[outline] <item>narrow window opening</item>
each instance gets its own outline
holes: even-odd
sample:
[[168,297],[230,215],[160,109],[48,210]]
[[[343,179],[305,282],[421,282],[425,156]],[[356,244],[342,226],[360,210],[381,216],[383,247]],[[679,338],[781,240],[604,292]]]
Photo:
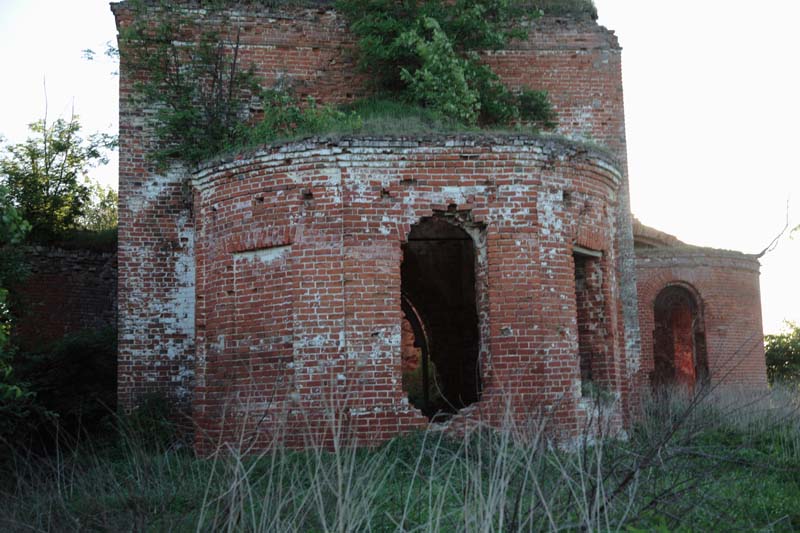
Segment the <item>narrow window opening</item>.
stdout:
[[430,418],[450,414],[477,401],[480,394],[480,381],[478,361],[480,339],[475,288],[475,246],[469,234],[461,228],[437,217],[430,217],[413,226],[403,250],[403,261],[401,269],[401,288],[403,295],[402,353],[403,387],[411,403]]
[[582,249],[576,249],[573,256],[574,264],[576,315],[578,338],[578,352],[580,371],[582,396],[592,396],[599,392],[598,388],[601,376],[601,365],[607,346],[605,323],[605,301],[602,284],[601,252],[584,253]]

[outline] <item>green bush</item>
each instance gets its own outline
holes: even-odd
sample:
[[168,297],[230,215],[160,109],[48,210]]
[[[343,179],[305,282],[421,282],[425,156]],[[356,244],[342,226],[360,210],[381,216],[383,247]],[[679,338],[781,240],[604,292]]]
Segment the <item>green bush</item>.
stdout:
[[[186,11],[184,6],[161,1],[156,8],[145,2],[131,2],[135,21],[120,35],[120,48],[137,83],[137,101],[155,108],[154,127],[161,143],[149,156],[162,166],[175,158],[194,165],[218,154],[258,144],[328,132],[362,132],[364,116],[312,101],[296,102],[289,86],[263,91],[252,67],[241,63],[238,30],[223,8],[225,3],[203,1],[204,12]],[[461,130],[476,127],[553,127],[555,117],[546,92],[522,88],[513,92],[503,85],[497,75],[479,60],[479,51],[503,48],[513,38],[525,37],[524,20],[539,16],[540,10],[512,0],[427,0],[422,2],[383,0],[339,0],[336,8],[346,15],[358,40],[359,66],[370,73],[377,100],[391,99],[442,117],[441,123],[458,123]],[[198,25],[211,16],[219,19],[220,31],[205,31]],[[262,105],[264,119],[255,122],[251,112],[254,105]],[[186,43],[185,35],[200,35],[192,42]],[[393,127],[378,133],[397,133]],[[374,122],[366,131],[376,132]]]
[[[225,20],[220,25],[225,31],[200,31],[196,42],[185,43],[185,36],[198,29],[196,18],[202,16],[196,11],[188,11],[181,3],[158,2],[155,10],[150,2],[135,1],[130,3],[134,16],[133,23],[120,33],[120,52],[124,57],[133,78],[137,80],[135,102],[152,106],[156,109],[154,127],[161,142],[158,148],[148,155],[161,166],[175,159],[195,164],[242,143],[242,125],[247,122],[251,100],[259,96],[259,88],[252,69],[243,67],[239,59],[239,34],[226,31],[230,26]],[[207,16],[224,16],[221,2],[207,2],[202,3]],[[226,43],[234,49],[230,55]]]
[[358,39],[359,67],[371,75],[377,90],[403,100],[431,108],[439,113],[469,125],[513,124],[522,121],[541,127],[552,127],[554,116],[545,92],[523,89],[518,95],[505,87],[494,72],[480,61],[478,51],[504,48],[512,38],[525,38],[524,21],[539,15],[541,11],[512,0],[458,0],[454,2],[431,0],[420,2],[394,2],[390,0],[339,0],[336,7],[349,18],[351,29]]
[[314,98],[308,98],[304,106],[300,104],[289,91],[275,90],[265,90],[262,95],[264,116],[262,120],[253,126],[242,126],[241,138],[245,139],[244,144],[261,144],[291,138],[317,134],[334,130],[356,130],[360,124],[360,119],[354,112],[346,112],[328,105],[318,106]]
[[[116,410],[116,371],[117,365],[116,342],[116,330],[111,327],[93,330],[86,330],[66,336],[53,344],[33,353],[18,353],[15,358],[15,367],[21,378],[28,383],[29,389],[36,393],[36,405],[57,416],[58,430],[62,435],[77,437],[83,433],[95,434],[107,428],[104,419]],[[40,434],[46,434],[51,430],[49,422],[45,422],[38,428]]]
[[449,116],[467,124],[472,124],[477,121],[479,109],[479,95],[477,89],[469,85],[467,77],[468,62],[455,53],[452,43],[435,19],[430,17],[423,17],[417,21],[416,27],[401,34],[399,38],[400,45],[414,51],[420,61],[420,65],[413,72],[404,67],[400,68],[400,78],[407,86],[406,90],[411,100],[432,108],[445,116]]
[[780,334],[765,336],[765,347],[767,371],[767,376],[771,384],[782,382],[800,385],[800,326],[794,323],[786,322],[787,331]]

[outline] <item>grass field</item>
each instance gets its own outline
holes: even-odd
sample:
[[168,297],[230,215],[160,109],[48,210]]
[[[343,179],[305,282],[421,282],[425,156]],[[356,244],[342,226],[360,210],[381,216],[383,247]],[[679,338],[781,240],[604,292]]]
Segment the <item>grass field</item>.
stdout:
[[642,418],[625,438],[588,439],[567,449],[554,446],[543,437],[547,424],[537,423],[535,431],[509,425],[502,430],[478,429],[458,439],[434,429],[395,439],[374,450],[339,446],[345,437],[342,428],[332,427],[338,437],[332,450],[289,451],[277,446],[257,456],[228,445],[209,458],[195,458],[189,449],[171,444],[167,423],[140,425],[123,422],[122,436],[102,445],[85,443],[45,459],[16,454],[7,462],[0,483],[0,531],[478,531],[800,531],[800,395],[787,388],[759,394],[729,393],[646,404]]

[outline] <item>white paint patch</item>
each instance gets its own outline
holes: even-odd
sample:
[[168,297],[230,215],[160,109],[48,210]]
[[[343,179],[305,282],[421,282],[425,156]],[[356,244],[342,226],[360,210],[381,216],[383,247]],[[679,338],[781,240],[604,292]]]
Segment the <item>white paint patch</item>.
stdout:
[[248,251],[235,253],[233,255],[235,261],[246,261],[255,262],[257,261],[266,264],[272,263],[286,256],[291,249],[291,245],[285,245],[268,248]]
[[549,236],[553,233],[559,234],[563,228],[563,223],[557,213],[562,209],[563,197],[563,191],[559,190],[554,192],[542,191],[538,194],[538,205],[539,221],[542,228],[541,232],[543,236]]

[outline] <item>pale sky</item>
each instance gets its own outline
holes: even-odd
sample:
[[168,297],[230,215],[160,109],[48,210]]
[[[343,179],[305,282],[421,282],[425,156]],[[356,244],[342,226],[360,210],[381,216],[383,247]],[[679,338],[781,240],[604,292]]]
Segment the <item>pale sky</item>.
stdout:
[[[790,201],[790,224],[800,224],[800,169],[794,162],[800,119],[800,79],[796,63],[800,52],[795,26],[800,18],[800,0],[674,0],[668,3],[649,0],[596,0],[601,24],[615,30],[623,47],[623,77],[633,213],[643,222],[674,235],[688,243],[753,253],[761,251],[785,225],[786,203]],[[49,116],[68,118],[73,107],[87,134],[98,131],[117,133],[117,87],[116,64],[102,55],[107,41],[115,42],[115,24],[106,0],[0,0],[0,65],[4,74],[0,89],[0,134],[13,143],[25,139],[27,124],[44,115],[46,81]],[[778,332],[784,319],[800,322],[800,233],[793,240],[785,236],[762,260],[761,291],[765,333]],[[94,176],[104,183],[116,186],[116,157],[109,166],[96,170]],[[81,52],[88,47],[97,51],[94,62],[85,60]]]

